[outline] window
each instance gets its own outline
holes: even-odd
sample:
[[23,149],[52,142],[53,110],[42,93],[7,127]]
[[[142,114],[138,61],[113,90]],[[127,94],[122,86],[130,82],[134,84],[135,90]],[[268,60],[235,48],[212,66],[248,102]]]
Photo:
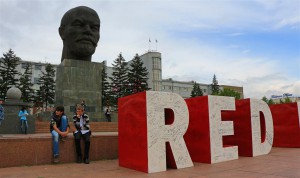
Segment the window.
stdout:
[[27,63],[22,63],[21,66],[21,68],[25,69],[29,64]]
[[41,70],[41,68],[42,66],[38,64],[35,65],[35,70]]
[[153,57],[152,63],[153,67],[153,69],[161,69],[161,59],[156,57]]
[[153,73],[153,81],[160,81],[161,79],[161,74],[159,73],[162,73],[158,70],[154,70]]
[[36,78],[35,76],[34,80],[34,84],[38,84],[40,78]]
[[153,82],[153,91],[160,91],[160,86],[161,86],[159,82]]

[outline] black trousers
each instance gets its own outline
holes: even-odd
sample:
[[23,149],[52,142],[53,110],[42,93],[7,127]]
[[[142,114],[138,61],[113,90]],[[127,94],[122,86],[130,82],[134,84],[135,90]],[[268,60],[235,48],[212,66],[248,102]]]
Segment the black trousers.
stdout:
[[81,147],[80,142],[82,137],[83,139],[85,144],[83,145],[85,145],[84,154],[84,158],[89,158],[90,141],[90,137],[91,133],[90,132],[83,134],[79,131],[76,133],[74,133],[75,143],[77,156],[83,157],[82,156]]
[[111,122],[111,115],[109,114],[105,114],[106,118],[108,122]]

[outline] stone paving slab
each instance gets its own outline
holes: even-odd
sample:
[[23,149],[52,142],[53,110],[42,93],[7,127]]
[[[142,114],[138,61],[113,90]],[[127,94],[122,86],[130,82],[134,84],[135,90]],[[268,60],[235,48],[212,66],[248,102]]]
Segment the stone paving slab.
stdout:
[[252,158],[250,157],[241,157],[237,160],[229,161],[221,163],[212,164],[194,163],[194,167],[176,170],[177,169],[169,169],[165,172],[155,173],[149,174],[121,167],[118,164],[118,160],[92,161],[90,164],[82,164],[72,163],[52,165],[28,166],[4,168],[0,168],[0,178],[16,178],[20,177],[25,178],[78,178],[90,178],[88,177],[97,178],[142,178],[146,177],[155,178],[216,178],[220,177],[223,178],[231,177],[229,178],[252,178],[256,177],[263,178],[296,178],[300,177],[300,148],[277,148],[273,147],[270,154]]

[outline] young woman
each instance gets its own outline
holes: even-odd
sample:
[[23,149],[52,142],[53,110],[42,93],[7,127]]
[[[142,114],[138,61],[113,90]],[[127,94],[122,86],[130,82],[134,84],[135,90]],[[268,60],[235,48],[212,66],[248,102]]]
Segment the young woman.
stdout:
[[27,111],[25,106],[22,106],[21,110],[20,110],[18,115],[20,118],[20,123],[21,133],[27,134],[28,126],[28,124],[26,116],[29,115]]

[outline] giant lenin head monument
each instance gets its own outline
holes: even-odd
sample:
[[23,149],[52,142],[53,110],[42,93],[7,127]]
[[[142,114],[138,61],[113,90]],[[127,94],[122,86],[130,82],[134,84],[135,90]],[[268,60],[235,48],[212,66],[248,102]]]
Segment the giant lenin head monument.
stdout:
[[92,62],[92,56],[95,52],[100,36],[100,19],[96,11],[88,7],[80,6],[71,9],[63,15],[59,29],[59,34],[63,42],[63,46],[61,62],[57,69],[56,86],[56,104],[65,106],[67,115],[73,115],[75,108],[75,104],[80,102],[83,99],[87,105],[86,110],[93,121],[99,120],[101,116],[101,110],[102,106],[101,99],[101,78],[102,64],[100,63]]

